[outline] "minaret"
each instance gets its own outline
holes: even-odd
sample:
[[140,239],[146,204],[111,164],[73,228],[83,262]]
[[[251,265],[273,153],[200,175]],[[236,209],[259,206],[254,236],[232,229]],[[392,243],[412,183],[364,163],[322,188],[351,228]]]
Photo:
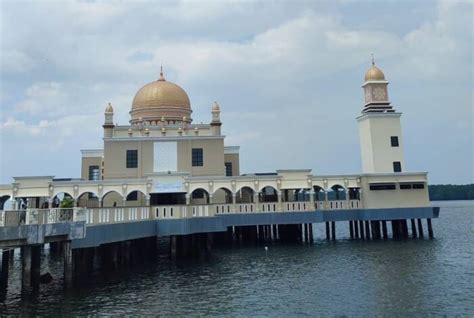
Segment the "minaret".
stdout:
[[113,108],[110,102],[108,104],[105,110],[104,115],[105,118],[103,127],[104,129],[104,138],[111,138],[113,135],[113,130],[115,126],[113,122]]
[[221,135],[221,126],[222,124],[220,120],[220,108],[218,103],[216,102],[214,102],[214,104],[212,108],[212,116],[211,127],[212,135]]
[[362,168],[363,173],[386,173],[401,172],[405,170],[404,156],[402,138],[400,118],[402,114],[394,110],[388,99],[388,83],[385,79],[384,73],[380,69],[376,67],[372,56],[372,65],[366,73],[364,82],[362,86],[364,90],[365,102],[361,116],[357,117],[359,127]]

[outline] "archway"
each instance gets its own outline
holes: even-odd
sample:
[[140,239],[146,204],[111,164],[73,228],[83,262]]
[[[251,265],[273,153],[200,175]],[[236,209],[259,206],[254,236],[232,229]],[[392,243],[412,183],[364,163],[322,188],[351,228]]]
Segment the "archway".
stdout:
[[274,187],[270,186],[265,186],[261,191],[259,195],[259,202],[278,202],[278,193],[276,189]]
[[11,196],[7,195],[0,197],[0,210],[7,210],[7,209],[11,210],[12,208],[12,203]]
[[147,206],[146,205],[146,196],[143,192],[138,190],[134,190],[127,194],[126,201],[126,206],[131,207]]
[[123,206],[123,197],[117,192],[112,190],[106,193],[102,196],[102,207],[112,207]]
[[330,201],[334,201],[345,200],[346,198],[345,188],[342,186],[338,184],[331,186],[329,193],[328,191],[328,200]]
[[209,204],[209,193],[205,190],[201,188],[200,188],[193,190],[191,193],[190,204],[195,205],[200,205]]
[[59,192],[54,195],[52,201],[52,208],[70,208],[74,207],[74,199],[72,195],[70,193],[66,192]]
[[314,198],[316,202],[320,202],[325,200],[325,192],[323,188],[319,186],[315,185],[317,186],[313,186],[314,196]]
[[228,189],[224,187],[221,187],[214,191],[213,196],[212,203],[217,204],[231,204],[232,202],[232,192]]
[[84,192],[79,195],[76,201],[78,207],[93,208],[99,207],[99,199],[98,197],[95,193],[91,192]]
[[237,191],[236,196],[236,203],[253,203],[254,201],[254,195],[255,191],[251,188],[246,186],[244,186]]

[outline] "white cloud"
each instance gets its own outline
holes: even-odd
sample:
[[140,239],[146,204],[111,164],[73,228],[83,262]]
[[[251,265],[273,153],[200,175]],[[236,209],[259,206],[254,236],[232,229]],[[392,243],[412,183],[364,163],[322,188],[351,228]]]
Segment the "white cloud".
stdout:
[[[359,172],[357,130],[354,118],[361,109],[362,94],[359,88],[372,51],[391,84],[391,95],[405,114],[406,131],[428,131],[432,136],[413,149],[416,162],[417,155],[436,157],[433,149],[440,143],[458,140],[466,147],[469,138],[459,138],[458,132],[440,133],[436,125],[464,122],[472,112],[472,31],[472,2],[439,1],[435,16],[428,15],[422,5],[415,15],[415,27],[403,32],[395,32],[381,24],[371,24],[371,12],[360,11],[356,3],[342,1],[342,5],[351,7],[353,24],[338,10],[341,3],[326,2],[300,3],[187,2],[151,4],[146,2],[98,1],[69,1],[64,4],[46,2],[39,4],[1,3],[3,24],[1,48],[2,87],[0,91],[2,107],[2,148],[19,143],[31,148],[36,144],[48,147],[52,139],[55,150],[80,149],[101,143],[102,112],[107,102],[113,102],[117,123],[126,124],[133,96],[140,86],[158,77],[159,65],[163,62],[167,79],[182,86],[190,94],[195,122],[208,121],[210,106],[215,99],[220,102],[228,144],[241,143],[243,158],[242,167],[251,171],[300,166],[313,167],[320,173]],[[431,175],[449,177],[443,171],[444,160],[440,158],[414,168],[435,170]],[[466,152],[455,166],[464,168],[472,155]],[[4,164],[7,170],[21,165],[13,158]],[[400,17],[387,15],[395,25],[405,23]],[[456,113],[449,110],[455,103]],[[253,156],[268,160],[253,160]]]

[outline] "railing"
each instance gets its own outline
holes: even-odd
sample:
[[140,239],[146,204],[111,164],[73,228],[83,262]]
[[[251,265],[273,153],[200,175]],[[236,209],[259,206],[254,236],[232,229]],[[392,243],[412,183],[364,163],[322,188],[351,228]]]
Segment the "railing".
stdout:
[[9,211],[0,211],[0,226],[13,226],[37,224],[49,224],[82,221],[86,221],[86,214],[87,210],[84,208],[53,208],[51,209],[32,209]]
[[150,219],[150,207],[109,207],[107,208],[89,208],[85,209],[86,216],[85,218],[86,224],[92,224],[115,223],[123,222],[140,221]]
[[85,221],[87,225],[140,221],[152,219],[174,219],[198,217],[212,217],[216,215],[231,214],[265,213],[274,212],[292,212],[309,211],[329,209],[335,210],[344,209],[357,209],[362,207],[360,200],[339,200],[335,201],[317,201],[312,204],[310,201],[290,202],[270,202],[250,203],[195,205],[178,205],[143,207],[115,207],[93,208],[76,208],[62,209],[58,208],[48,209],[30,209],[14,211],[0,211],[0,226],[13,226],[33,224],[47,224],[68,222],[75,221]]

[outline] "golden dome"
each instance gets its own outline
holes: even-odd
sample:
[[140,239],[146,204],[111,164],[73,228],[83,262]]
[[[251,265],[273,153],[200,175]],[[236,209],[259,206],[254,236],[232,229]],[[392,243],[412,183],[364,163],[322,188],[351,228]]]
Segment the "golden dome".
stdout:
[[158,80],[147,84],[140,89],[136,94],[132,102],[131,117],[130,122],[133,124],[142,121],[149,124],[156,124],[163,119],[169,123],[181,122],[185,117],[187,122],[191,122],[191,115],[192,111],[190,105],[190,101],[186,92],[178,85],[165,80],[162,71]]
[[373,64],[366,73],[365,76],[365,81],[381,81],[385,80],[385,77],[383,72],[377,67]]

